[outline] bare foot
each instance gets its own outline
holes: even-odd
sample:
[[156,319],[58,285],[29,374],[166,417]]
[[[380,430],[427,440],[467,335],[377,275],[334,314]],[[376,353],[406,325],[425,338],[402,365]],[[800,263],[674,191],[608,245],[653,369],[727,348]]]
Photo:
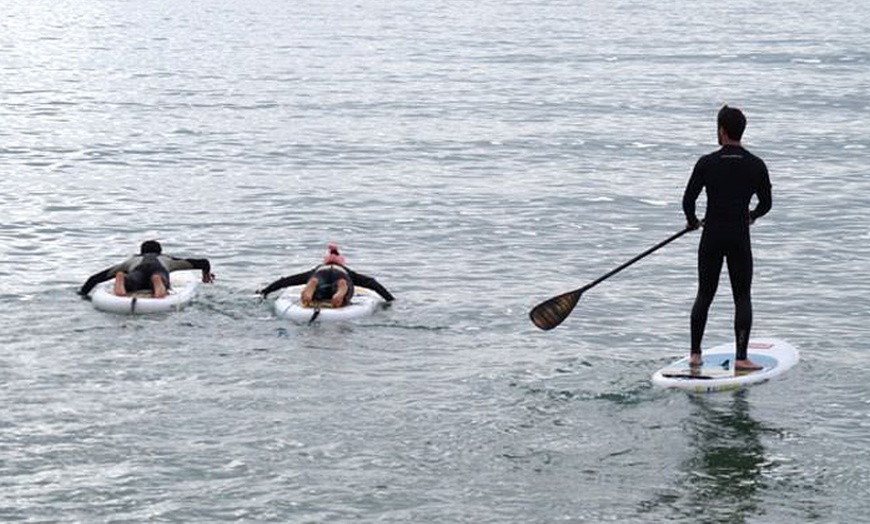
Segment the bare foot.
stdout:
[[690,367],[700,367],[703,363],[701,354],[693,353],[694,354],[690,354],[689,361],[688,363]]
[[342,307],[348,290],[348,286],[346,280],[339,280],[337,284],[337,291],[333,296],[331,300],[331,305],[335,308]]
[[126,291],[125,287],[124,274],[123,272],[119,272],[115,274],[113,291],[116,296],[126,296]]
[[308,307],[312,304],[313,300],[314,293],[317,285],[317,280],[312,278],[307,283],[305,287],[301,293],[301,299],[302,305]]
[[748,359],[743,359],[741,360],[735,360],[734,365],[734,369],[737,371],[755,371],[763,369],[763,366],[757,364],[753,362]]
[[153,291],[153,296],[156,298],[163,298],[167,296],[167,291],[165,282],[162,276],[157,274],[153,274],[151,278],[152,285]]

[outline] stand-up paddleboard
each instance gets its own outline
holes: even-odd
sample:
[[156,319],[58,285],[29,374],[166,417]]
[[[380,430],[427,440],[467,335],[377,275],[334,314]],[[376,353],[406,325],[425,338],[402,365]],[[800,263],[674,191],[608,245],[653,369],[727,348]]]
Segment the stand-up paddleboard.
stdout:
[[170,277],[171,287],[167,296],[163,298],[154,298],[150,292],[135,293],[123,296],[114,295],[114,281],[109,281],[98,285],[92,293],[91,298],[92,305],[98,310],[115,313],[126,314],[145,314],[175,311],[181,309],[193,300],[200,280],[196,278],[200,273],[186,272],[173,272]]
[[798,362],[799,354],[796,348],[783,340],[772,338],[750,339],[748,347],[748,359],[764,368],[753,371],[734,371],[735,349],[735,343],[723,344],[702,352],[702,365],[698,368],[689,366],[687,356],[653,373],[652,380],[654,385],[665,388],[679,389],[687,391],[701,393],[733,390],[768,381],[786,372]]
[[349,305],[337,308],[333,308],[329,302],[322,302],[310,307],[301,305],[300,295],[305,286],[293,286],[288,288],[274,301],[274,309],[277,316],[301,324],[306,324],[312,321],[328,323],[353,320],[370,316],[385,303],[384,299],[374,291],[358,286],[354,286],[354,294]]

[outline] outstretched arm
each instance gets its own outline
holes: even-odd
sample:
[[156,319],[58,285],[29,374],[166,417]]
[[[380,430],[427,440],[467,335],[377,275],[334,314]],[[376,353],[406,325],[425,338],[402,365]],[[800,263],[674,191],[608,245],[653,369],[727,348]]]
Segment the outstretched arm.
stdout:
[[283,277],[273,282],[266,287],[256,292],[264,297],[273,292],[286,287],[305,284],[314,272],[313,270],[302,273]]
[[358,285],[375,291],[387,301],[393,301],[394,299],[393,295],[383,286],[373,278],[353,271],[348,271],[353,281],[354,285]]
[[117,272],[123,270],[122,265],[116,265],[94,274],[87,279],[87,280],[78,291],[79,295],[86,297],[95,286],[102,282],[112,279]]
[[202,282],[209,283],[214,280],[214,276],[211,272],[211,266],[208,259],[182,258],[170,257],[169,267],[168,270],[170,271],[189,269],[199,269],[202,273]]

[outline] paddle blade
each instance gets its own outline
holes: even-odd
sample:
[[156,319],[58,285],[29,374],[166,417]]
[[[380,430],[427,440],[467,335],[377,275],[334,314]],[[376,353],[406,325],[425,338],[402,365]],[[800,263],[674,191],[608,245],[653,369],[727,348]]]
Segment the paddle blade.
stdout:
[[532,309],[529,315],[532,322],[539,328],[543,330],[549,330],[554,328],[564,321],[574,308],[582,295],[582,290],[576,290],[549,299],[541,303]]

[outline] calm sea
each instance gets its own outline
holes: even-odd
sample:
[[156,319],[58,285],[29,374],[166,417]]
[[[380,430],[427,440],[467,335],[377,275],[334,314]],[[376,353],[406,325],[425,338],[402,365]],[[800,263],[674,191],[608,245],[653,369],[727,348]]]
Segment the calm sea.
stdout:
[[[862,2],[750,1],[338,1],[5,0],[0,24],[0,522],[424,522],[457,523],[650,522],[870,522],[870,374],[867,355],[870,308],[870,154],[870,13]],[[688,349],[688,317],[695,291],[696,232],[678,240],[586,293],[567,322],[549,333],[536,330],[526,316],[535,303],[593,280],[684,227],[679,199],[695,159],[715,148],[715,113],[724,102],[743,108],[749,120],[744,144],[767,161],[774,186],[774,210],[755,225],[754,335],[785,338],[801,350],[802,362],[782,379],[736,394],[696,396],[653,389],[649,375]],[[217,279],[188,310],[172,315],[134,318],[99,313],[74,293],[89,275],[129,256],[147,238],[158,238],[172,255],[210,257]],[[352,268],[376,277],[399,298],[391,308],[354,325],[297,327],[279,320],[252,292],[267,281],[313,267],[329,240],[341,244]],[[707,346],[730,341],[733,309],[725,276],[707,329]]]

